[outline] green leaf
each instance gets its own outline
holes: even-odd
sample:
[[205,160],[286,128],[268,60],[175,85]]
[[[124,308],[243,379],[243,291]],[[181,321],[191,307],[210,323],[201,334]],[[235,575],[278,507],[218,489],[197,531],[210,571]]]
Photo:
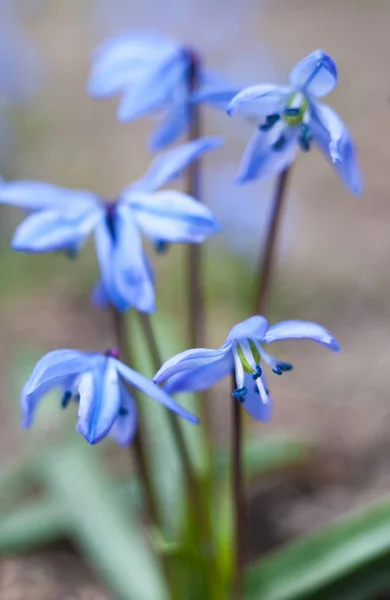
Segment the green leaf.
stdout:
[[125,509],[114,493],[112,483],[102,468],[94,448],[88,447],[83,440],[78,440],[73,444],[64,445],[51,450],[47,455],[42,474],[49,493],[66,512],[71,528],[71,535],[82,551],[93,563],[97,572],[123,600],[167,600],[167,594],[157,558],[146,542],[138,516],[138,512],[133,510],[131,504]]
[[[243,449],[243,466],[246,478],[251,478],[263,476],[271,473],[307,463],[310,458],[310,447],[307,443],[297,439],[285,436],[273,435],[269,435],[265,437],[245,437]],[[225,473],[230,463],[230,457],[229,450],[225,448],[218,454],[217,467],[220,472]]]
[[246,575],[246,597],[251,600],[298,600],[317,597],[327,587],[341,581],[372,562],[385,556],[390,550],[390,499],[386,499],[364,510],[353,514],[305,538],[292,542],[282,549],[262,558],[248,568]]

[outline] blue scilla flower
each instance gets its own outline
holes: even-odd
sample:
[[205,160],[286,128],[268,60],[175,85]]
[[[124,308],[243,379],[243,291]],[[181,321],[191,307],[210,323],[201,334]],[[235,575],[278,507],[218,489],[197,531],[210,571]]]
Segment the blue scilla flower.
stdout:
[[96,50],[87,87],[88,93],[95,98],[105,98],[119,94],[122,95],[117,114],[120,121],[130,121],[155,111],[163,111],[162,123],[154,133],[150,143],[152,150],[159,150],[171,143],[187,131],[190,123],[190,95],[189,82],[191,66],[197,59],[192,52],[169,38],[147,31],[127,31],[108,39]]
[[267,353],[263,348],[263,344],[294,338],[309,339],[317,342],[334,351],[339,351],[339,344],[332,334],[318,324],[295,320],[284,321],[270,327],[267,320],[261,316],[253,316],[233,327],[220,349],[193,349],[180,353],[166,362],[154,377],[155,383],[161,383],[169,379],[164,388],[169,394],[187,391],[200,391],[208,388],[227,375],[234,369],[237,387],[233,394],[251,416],[258,420],[269,421],[271,414],[271,399],[262,366],[263,362],[271,368],[273,373],[280,375],[292,369],[292,365],[281,361]]
[[106,202],[91,191],[67,189],[44,182],[16,181],[0,186],[0,202],[22,207],[31,213],[17,228],[12,241],[13,249],[29,252],[42,252],[64,250],[71,255],[77,254],[89,235],[94,231],[96,251],[101,272],[101,279],[93,296],[98,305],[112,304],[122,311],[132,307],[144,312],[153,312],[155,308],[155,297],[152,271],[142,245],[141,232],[159,247],[167,243],[200,243],[220,230],[218,222],[206,206],[185,193],[173,190],[155,191],[182,173],[185,167],[206,152],[220,146],[220,138],[204,138],[180,146],[155,159],[146,173],[142,178],[124,189],[113,202]]
[[[331,163],[348,189],[354,194],[360,194],[362,190],[362,179],[358,164],[355,146],[348,130],[337,113],[333,109],[316,100],[334,89],[338,82],[337,66],[330,56],[321,50],[317,50],[296,64],[290,74],[290,86],[286,87],[266,84],[248,87],[238,93],[230,102],[227,108],[228,115],[239,114],[254,122],[257,127],[256,131],[245,151],[242,159],[238,180],[241,183],[256,179],[266,179],[276,175],[288,167],[295,159],[299,148],[305,152],[309,150],[313,141]],[[216,104],[227,102],[233,90],[223,88],[206,90],[197,99]]]
[[108,350],[105,354],[89,353],[68,349],[51,351],[38,361],[29,379],[23,388],[21,395],[22,425],[25,429],[31,426],[38,403],[49,390],[56,388],[61,389],[61,405],[64,409],[73,399],[79,403],[77,428],[90,444],[97,443],[109,434],[121,445],[128,445],[132,440],[137,428],[137,411],[135,401],[129,390],[128,385],[141,391],[185,419],[197,424],[197,418],[176,403],[167,393],[145,377],[122,363],[118,358],[117,349]]

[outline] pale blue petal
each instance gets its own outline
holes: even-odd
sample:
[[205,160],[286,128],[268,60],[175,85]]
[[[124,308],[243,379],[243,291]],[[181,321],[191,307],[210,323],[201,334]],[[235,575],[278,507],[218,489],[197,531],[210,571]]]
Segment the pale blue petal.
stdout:
[[56,386],[58,380],[74,375],[88,369],[90,364],[91,366],[99,355],[86,353],[71,349],[63,349],[50,352],[40,359],[36,365],[30,377],[25,386],[24,391],[28,396],[41,386],[51,382]]
[[91,96],[98,98],[104,98],[118,93],[131,85],[136,85],[143,77],[147,71],[176,51],[176,44],[168,39],[150,32],[130,32],[121,33],[103,42],[94,53],[92,69],[87,86],[88,92]]
[[27,395],[26,390],[30,387],[28,381],[22,389],[20,396],[20,406],[22,415],[21,428],[29,428],[32,424],[36,408],[45,394],[58,385],[62,381],[66,378],[58,378],[60,379],[51,380],[37,387]]
[[149,112],[162,108],[174,97],[177,87],[185,75],[188,63],[183,51],[178,51],[152,68],[145,70],[144,74],[137,84],[126,89],[119,106],[117,115],[119,120],[124,121],[131,121]]
[[194,423],[198,423],[198,418],[176,403],[164,390],[159,387],[152,381],[117,360],[116,361],[117,368],[119,373],[128,383],[165,406],[180,416]]
[[150,276],[149,268],[145,260],[140,233],[128,206],[117,204],[112,224],[114,235],[107,223],[102,223],[96,228],[95,235],[96,250],[100,266],[103,284],[110,302],[123,312],[132,306],[143,312],[153,312],[155,308],[155,299],[153,282]]
[[234,341],[247,338],[263,340],[268,328],[268,320],[261,316],[257,315],[249,318],[244,321],[239,323],[232,328],[229,333],[224,344],[230,344]]
[[288,339],[307,339],[315,341],[325,346],[334,351],[339,351],[340,347],[338,342],[334,336],[327,330],[321,326],[315,323],[297,320],[286,320],[271,326],[263,338],[266,343]]
[[358,195],[362,193],[363,189],[363,184],[362,177],[358,161],[355,145],[347,128],[337,113],[327,105],[312,102],[310,108],[310,112],[311,116],[310,125],[315,142],[327,159],[330,160],[333,166],[346,186],[353,194]]
[[128,205],[131,209],[136,220],[143,233],[154,243],[161,241],[173,243],[201,243],[208,237],[220,231],[220,226],[209,208],[188,195],[175,190],[165,190],[150,194],[134,194],[131,201]]
[[145,174],[136,184],[127,188],[122,192],[121,197],[126,201],[131,199],[131,194],[134,190],[153,191],[163,186],[182,175],[184,170],[189,164],[198,159],[206,153],[222,146],[223,140],[219,137],[206,137],[186,143],[166,152],[154,160]]
[[104,357],[104,363],[83,374],[80,381],[78,389],[80,397],[77,429],[86,439],[91,444],[99,442],[111,429],[120,409],[121,395],[119,385],[119,380],[115,359]]
[[135,400],[126,388],[125,384],[120,379],[121,400],[120,411],[108,435],[115,440],[120,446],[128,446],[132,441],[136,433],[138,425],[138,414]]
[[164,386],[164,390],[169,394],[173,394],[187,391],[191,391],[195,392],[202,391],[211,387],[220,380],[228,375],[233,370],[233,360],[231,351],[222,355],[220,359],[203,366],[194,369],[190,367],[186,370],[172,376]]
[[167,113],[164,117],[161,124],[153,134],[150,143],[150,148],[152,152],[156,152],[162,150],[167,146],[174,142],[183,135],[188,130],[190,118],[190,110],[187,98],[182,100],[173,102],[171,106],[167,109]]
[[250,416],[255,419],[266,422],[270,420],[272,413],[272,398],[266,391],[262,376],[255,381],[251,374],[245,373],[244,384],[246,386],[248,391],[242,404],[243,407]]
[[207,85],[202,88],[194,92],[191,97],[191,101],[198,103],[206,103],[214,107],[224,110],[226,109],[233,99],[241,90],[241,88],[229,86],[225,87]]
[[65,217],[57,211],[48,211],[36,212],[26,218],[16,229],[12,242],[12,248],[19,251],[34,252],[38,253],[76,247],[79,248],[101,219],[101,213],[95,210],[89,213],[71,218]]
[[333,59],[323,51],[319,49],[307,56],[296,64],[290,74],[289,80],[292,85],[303,92],[318,97],[326,95],[336,87],[338,79],[337,66]]
[[[256,131],[244,151],[240,165],[237,183],[241,184],[254,180],[264,180],[274,177],[279,174],[291,165],[296,157],[298,149],[297,139],[298,133],[298,129],[285,127],[280,131],[276,126],[267,132]],[[285,138],[285,142],[282,148],[275,150],[272,145],[277,141],[277,135],[283,135]]]
[[232,99],[227,108],[227,113],[231,116],[238,114],[244,117],[251,118],[258,118],[260,123],[266,116],[273,114],[278,114],[282,111],[285,100],[290,90],[281,86],[264,84],[246,88],[240,92]]
[[156,374],[153,379],[157,383],[161,383],[180,372],[187,371],[193,371],[211,364],[214,365],[229,355],[231,356],[231,346],[222,347],[224,348],[216,349],[208,349],[200,348],[187,350],[174,356],[164,363]]
[[99,200],[97,196],[91,192],[86,190],[75,190],[62,187],[43,182],[33,181],[13,181],[0,186],[0,203],[12,205],[31,210],[51,209],[60,210],[65,214],[69,212],[72,214],[74,210],[81,212],[95,209],[99,207]]
[[104,309],[108,308],[110,302],[107,293],[106,288],[101,278],[99,281],[95,285],[92,291],[91,296],[91,301],[97,308]]

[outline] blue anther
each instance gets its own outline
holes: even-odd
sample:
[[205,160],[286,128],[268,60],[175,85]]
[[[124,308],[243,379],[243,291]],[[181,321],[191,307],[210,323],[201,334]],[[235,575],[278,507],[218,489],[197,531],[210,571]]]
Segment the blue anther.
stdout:
[[257,372],[252,375],[253,379],[256,380],[262,375],[262,370],[260,366],[258,365],[257,364],[255,369],[256,371]]
[[66,408],[70,402],[72,398],[73,393],[69,390],[66,390],[63,395],[63,396],[61,400],[61,406],[62,408]]
[[289,117],[298,117],[300,114],[301,109],[298,107],[286,107],[283,112],[285,113],[283,114]]
[[280,120],[280,115],[278,114],[271,114],[273,115],[268,115],[264,124],[260,125],[258,129],[265,132],[270,130],[276,122]]
[[302,123],[300,126],[298,141],[300,147],[303,152],[307,152],[310,150],[311,142],[313,138],[313,135],[310,128],[306,123]]
[[276,366],[283,372],[291,371],[293,369],[293,365],[290,363],[285,363],[281,362]]
[[165,252],[168,248],[168,244],[166,241],[162,240],[157,240],[159,241],[155,242],[155,249],[157,253],[161,254]]
[[283,371],[277,366],[276,366],[272,369],[273,373],[274,373],[278,375],[282,375]]
[[245,401],[245,397],[248,392],[248,390],[246,386],[244,386],[244,387],[233,390],[232,395],[235,398],[240,402],[242,403]]
[[281,135],[279,139],[275,142],[272,144],[271,148],[275,151],[277,152],[282,150],[284,148],[286,141],[286,139],[284,135]]
[[126,416],[128,414],[128,410],[124,407],[120,407],[119,412],[118,411],[119,416]]

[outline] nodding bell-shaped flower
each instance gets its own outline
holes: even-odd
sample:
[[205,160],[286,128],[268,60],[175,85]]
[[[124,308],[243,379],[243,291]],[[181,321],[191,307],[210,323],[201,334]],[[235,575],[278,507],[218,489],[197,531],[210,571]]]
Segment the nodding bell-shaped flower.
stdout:
[[92,68],[87,87],[88,94],[95,98],[106,98],[120,94],[121,98],[117,114],[119,121],[132,121],[142,116],[158,111],[163,111],[162,123],[153,134],[150,144],[152,150],[157,151],[172,143],[189,129],[191,116],[191,72],[198,59],[192,51],[170,39],[149,31],[125,31],[103,42],[96,50],[93,59]]
[[233,327],[229,333],[223,345],[218,349],[194,349],[183,352],[173,357],[164,364],[154,377],[156,384],[168,380],[163,388],[170,394],[187,391],[201,391],[210,387],[233,371],[235,371],[236,385],[233,395],[251,416],[259,420],[268,421],[271,415],[272,403],[263,368],[265,364],[270,367],[273,373],[280,375],[292,369],[292,365],[281,361],[267,353],[263,348],[263,344],[289,339],[308,339],[317,342],[334,351],[339,351],[339,344],[332,334],[318,324],[295,320],[284,321],[271,326],[263,316],[253,316]]
[[42,397],[52,388],[59,388],[62,394],[61,405],[65,409],[72,400],[79,404],[77,429],[90,444],[95,444],[108,435],[114,438],[119,445],[127,445],[131,443],[136,431],[138,422],[136,403],[127,386],[134,387],[168,408],[180,416],[194,423],[198,422],[197,418],[176,403],[167,393],[145,377],[122,363],[118,358],[118,352],[115,348],[103,354],[82,352],[77,350],[62,349],[50,352],[39,360],[21,393],[22,427],[27,428],[31,426],[36,408]]
[[141,234],[146,235],[159,250],[167,243],[200,243],[220,230],[219,224],[209,209],[190,195],[174,190],[156,191],[180,175],[189,164],[207,152],[220,146],[220,138],[203,138],[180,146],[155,159],[146,173],[142,178],[124,189],[113,202],[107,202],[91,191],[69,189],[42,182],[16,181],[0,185],[0,203],[15,205],[27,210],[30,214],[17,228],[12,241],[12,247],[16,250],[36,253],[63,250],[71,256],[76,255],[90,234],[94,231],[96,251],[101,273],[101,280],[95,289],[93,298],[98,305],[104,306],[110,303],[122,312],[132,306],[141,312],[153,312],[155,308],[155,296],[152,270],[143,249]]
[[330,162],[349,191],[356,195],[362,193],[362,179],[354,143],[347,128],[337,113],[327,105],[320,103],[318,99],[332,91],[336,87],[338,80],[337,66],[331,57],[321,50],[317,50],[296,63],[289,76],[290,85],[285,87],[269,84],[256,85],[246,88],[231,98],[233,89],[206,88],[203,94],[198,94],[198,100],[217,105],[230,100],[226,110],[230,116],[240,115],[255,123],[257,128],[243,155],[238,178],[239,184],[257,179],[261,180],[273,177],[289,167],[295,159],[299,148],[304,152],[309,151],[313,142]]

